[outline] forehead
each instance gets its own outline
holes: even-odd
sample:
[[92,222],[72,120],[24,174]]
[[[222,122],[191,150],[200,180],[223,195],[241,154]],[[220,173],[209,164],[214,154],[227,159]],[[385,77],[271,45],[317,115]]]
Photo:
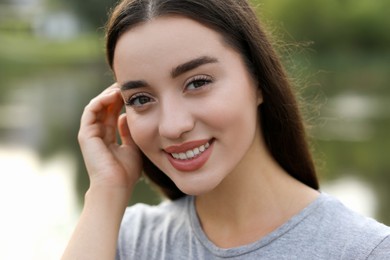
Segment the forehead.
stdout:
[[116,70],[128,62],[142,64],[149,62],[157,61],[167,63],[166,65],[172,66],[179,61],[183,61],[203,55],[222,56],[229,48],[224,42],[221,34],[200,23],[188,18],[177,16],[169,16],[165,17],[160,17],[139,25],[124,33],[119,39],[116,46],[114,57],[114,70]]

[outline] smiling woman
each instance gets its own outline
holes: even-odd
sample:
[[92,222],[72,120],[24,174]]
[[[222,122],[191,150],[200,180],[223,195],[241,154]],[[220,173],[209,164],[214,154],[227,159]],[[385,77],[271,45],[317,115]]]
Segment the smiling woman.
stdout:
[[[155,165],[185,194],[198,195],[214,189],[230,172],[250,172],[235,168],[248,153],[248,149],[264,149],[256,146],[264,146],[257,124],[257,109],[262,100],[262,93],[257,89],[255,81],[248,72],[239,54],[221,41],[218,33],[192,20],[181,17],[162,17],[124,33],[117,43],[113,66],[118,84],[126,87],[122,87],[122,94],[127,106],[127,121],[133,140],[148,158]],[[137,88],[127,89],[129,82],[134,88],[134,82],[144,82],[145,86],[137,84]],[[196,156],[192,156],[192,150],[200,151],[209,148]],[[163,174],[155,172],[147,172],[151,175]],[[178,154],[179,158],[174,158],[172,154]],[[169,34],[165,33],[168,27]],[[224,159],[226,163],[220,164]],[[159,48],[155,47],[158,42]]]
[[[280,62],[248,3],[243,0],[206,0],[202,1],[182,0],[124,0],[115,8],[107,27],[107,59],[115,75],[116,82],[91,101],[85,109],[81,121],[79,140],[90,179],[90,187],[86,195],[85,205],[79,223],[64,255],[64,259],[86,258],[101,259],[152,259],[215,259],[221,257],[256,259],[364,259],[389,255],[390,228],[350,211],[332,197],[319,191],[314,165],[308,147],[303,124],[295,97]],[[133,189],[143,171],[170,200],[153,207],[141,204],[125,209]],[[121,145],[116,140],[117,129],[121,138]],[[127,113],[120,114],[124,104]]]

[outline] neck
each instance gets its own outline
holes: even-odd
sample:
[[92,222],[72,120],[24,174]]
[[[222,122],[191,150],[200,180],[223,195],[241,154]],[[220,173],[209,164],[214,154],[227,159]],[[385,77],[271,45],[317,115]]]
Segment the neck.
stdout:
[[289,175],[279,166],[268,152],[260,146],[253,146],[237,168],[214,190],[204,195],[197,196],[195,204],[202,227],[209,239],[218,246],[223,247],[235,247],[253,242],[270,233],[304,208],[318,196],[318,192],[299,182]]

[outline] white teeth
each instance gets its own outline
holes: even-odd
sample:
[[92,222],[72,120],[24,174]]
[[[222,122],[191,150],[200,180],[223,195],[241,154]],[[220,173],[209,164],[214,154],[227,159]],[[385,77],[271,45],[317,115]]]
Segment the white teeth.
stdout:
[[194,152],[191,150],[187,151],[186,154],[187,158],[193,158],[194,156]]
[[210,147],[210,144],[208,143],[204,144],[206,145],[201,145],[201,146],[185,152],[179,153],[171,153],[172,157],[176,159],[185,160],[193,158],[202,153],[208,148]]
[[198,148],[195,148],[193,151],[195,156],[199,154],[200,154],[200,152]]

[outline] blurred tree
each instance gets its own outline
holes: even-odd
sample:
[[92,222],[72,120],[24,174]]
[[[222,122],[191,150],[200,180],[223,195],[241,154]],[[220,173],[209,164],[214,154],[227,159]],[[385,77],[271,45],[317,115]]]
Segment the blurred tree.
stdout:
[[81,1],[77,0],[69,0],[65,3],[79,16],[79,18],[87,24],[87,26],[93,29],[93,30],[102,28],[104,26],[107,19],[107,15],[116,2],[119,2],[116,0],[85,0]]
[[388,50],[390,45],[390,20],[387,13],[390,7],[390,1],[382,0],[375,1],[365,0],[354,0],[332,1],[310,0],[278,1],[266,0],[252,0],[253,3],[259,7],[258,9],[262,16],[269,17],[274,21],[278,21],[289,37],[293,37],[295,41],[299,42],[304,41],[314,42],[314,48],[317,50],[334,50],[349,49],[361,51],[374,49],[378,51]]

